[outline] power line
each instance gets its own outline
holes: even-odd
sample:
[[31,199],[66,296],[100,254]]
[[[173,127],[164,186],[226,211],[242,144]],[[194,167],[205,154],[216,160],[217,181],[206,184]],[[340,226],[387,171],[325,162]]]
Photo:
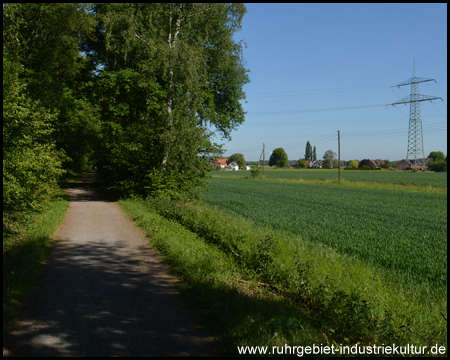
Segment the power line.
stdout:
[[[326,93],[333,92],[340,92],[340,90],[345,90],[341,92],[352,91],[356,91],[357,89],[372,88],[381,87],[392,86],[392,84],[385,84],[383,85],[374,85],[368,86],[350,87],[334,88],[324,89],[306,90],[296,91],[274,92],[267,92],[253,93],[252,96],[248,96],[247,98],[269,97],[286,96],[298,96],[305,95],[316,94],[316,92],[321,92],[326,91]],[[253,94],[258,95],[262,96],[253,96]],[[354,90],[348,90],[352,88]],[[271,95],[273,94],[279,94],[277,95]],[[319,93],[322,94],[324,93]]]
[[[350,123],[377,122],[397,120],[404,120],[404,117],[393,117],[395,118],[377,119],[368,119],[360,120],[362,119],[348,120],[327,120],[323,121],[319,120],[315,120],[313,124],[334,124],[338,125],[341,124]],[[273,122],[266,122],[248,123],[244,123],[245,126],[281,126],[304,125],[310,125],[312,121],[308,120],[306,121],[297,121],[279,122],[281,121]],[[440,116],[446,117],[447,115],[442,113],[439,115],[433,115],[427,116],[428,118],[435,117],[442,117]],[[404,114],[398,107],[394,107],[399,111],[404,115]]]
[[348,110],[353,110],[370,108],[379,107],[384,107],[388,104],[375,104],[373,105],[352,106],[346,107],[325,108],[313,109],[298,110],[278,111],[263,111],[250,113],[246,116],[261,116],[282,115],[313,112],[339,111]]

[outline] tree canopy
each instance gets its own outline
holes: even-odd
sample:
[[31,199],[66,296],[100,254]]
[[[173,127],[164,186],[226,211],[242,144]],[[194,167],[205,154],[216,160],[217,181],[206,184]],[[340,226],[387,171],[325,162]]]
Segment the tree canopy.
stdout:
[[279,168],[284,168],[289,163],[288,158],[286,153],[283,148],[278,148],[274,150],[273,151],[269,160],[269,166],[276,166]]
[[359,161],[357,160],[352,160],[350,161],[349,162],[349,166],[348,166],[349,168],[358,169],[359,165]]
[[309,141],[308,140],[305,149],[305,155],[304,159],[307,160],[313,161],[317,160],[316,146],[312,147]]
[[238,164],[240,169],[246,169],[246,162],[243,154],[238,153],[234,153],[236,154],[232,154],[228,159],[228,162],[231,163],[231,162],[235,162]]
[[131,4],[115,3],[105,4],[55,3],[48,4],[6,3],[3,8],[3,43],[4,175],[3,180],[4,209],[33,207],[39,197],[52,188],[65,170],[80,172],[96,167],[98,177],[106,186],[123,194],[156,195],[173,197],[198,195],[198,190],[205,185],[210,167],[206,159],[208,155],[219,156],[222,152],[221,146],[213,142],[214,132],[228,140],[233,130],[244,122],[245,116],[241,102],[246,98],[242,88],[249,80],[242,53],[242,43],[234,40],[234,35],[240,28],[246,9],[242,4],[135,3]]
[[297,169],[307,168],[308,167],[306,163],[305,159],[299,159],[296,164],[295,167]]
[[313,150],[311,145],[309,141],[308,140],[306,145],[305,152],[305,160],[309,160],[313,161]]
[[440,151],[432,151],[428,156],[428,158],[432,158],[434,162],[441,161],[445,161],[445,157],[446,157],[444,153]]
[[337,167],[338,164],[336,163],[338,162],[336,158],[337,156],[337,154],[331,150],[327,150],[324,154],[323,157],[324,161],[323,162],[323,168],[326,168],[331,169],[329,168]]
[[122,193],[136,193],[144,195],[170,194],[192,192],[205,184],[208,166],[202,155],[219,153],[219,147],[211,141],[213,133],[207,130],[207,125],[213,126],[224,138],[229,138],[231,131],[244,121],[244,113],[240,101],[246,97],[241,88],[248,80],[247,71],[243,66],[242,45],[233,41],[233,34],[239,29],[245,10],[244,5],[228,4],[147,4],[103,4],[95,6],[94,11],[98,19],[97,33],[105,34],[98,41],[86,44],[91,56],[104,65],[100,78],[94,86],[94,92],[102,113],[101,139],[96,150],[98,167],[101,177]]

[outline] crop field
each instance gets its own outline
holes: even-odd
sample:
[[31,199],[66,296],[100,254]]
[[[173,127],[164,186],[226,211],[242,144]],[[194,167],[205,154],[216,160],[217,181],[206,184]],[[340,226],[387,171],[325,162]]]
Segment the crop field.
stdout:
[[[435,188],[447,189],[447,172],[438,173],[432,172],[417,172],[417,173],[398,171],[361,171],[341,170],[341,178],[353,182],[390,183],[388,184],[408,185],[429,186]],[[314,169],[292,169],[288,170],[276,169],[265,169],[265,175],[269,178],[274,178],[316,180],[338,179],[338,170]],[[222,177],[243,177],[250,176],[250,171],[243,170],[239,171],[216,171],[212,172],[213,176]]]
[[234,214],[241,215],[251,220],[258,226],[264,226],[296,234],[307,240],[318,242],[361,259],[379,268],[384,268],[398,280],[419,285],[425,288],[439,298],[446,297],[447,289],[447,195],[391,190],[317,185],[217,177],[212,179],[208,189],[204,191],[204,202]]

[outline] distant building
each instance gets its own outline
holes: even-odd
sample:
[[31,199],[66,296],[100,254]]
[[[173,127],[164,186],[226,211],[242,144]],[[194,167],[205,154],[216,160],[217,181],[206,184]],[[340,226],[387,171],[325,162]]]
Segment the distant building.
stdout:
[[372,167],[372,165],[376,167],[377,168],[379,167],[375,161],[373,160],[368,159],[364,159],[359,162],[359,167],[366,166],[370,168]]
[[[421,165],[415,165],[415,160],[413,159],[403,159],[396,164],[395,166],[395,170],[410,170],[414,169],[423,170],[427,170],[429,165],[433,162],[433,158],[429,158],[425,159],[425,166]],[[419,158],[421,159],[416,159],[419,160],[423,165],[423,158]]]
[[228,159],[226,158],[212,158],[210,161],[210,165],[215,169],[219,166],[223,169],[227,164]]
[[292,161],[289,161],[288,163],[288,167],[291,168],[295,168],[295,166],[297,162],[296,160]]
[[228,166],[233,170],[239,170],[239,165],[235,162],[231,162]]

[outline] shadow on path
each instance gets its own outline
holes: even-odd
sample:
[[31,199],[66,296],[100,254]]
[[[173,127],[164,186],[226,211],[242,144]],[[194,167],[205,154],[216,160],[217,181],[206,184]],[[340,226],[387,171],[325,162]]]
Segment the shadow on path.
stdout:
[[95,171],[91,171],[81,178],[71,183],[64,185],[62,188],[66,190],[70,197],[70,201],[77,202],[85,202],[92,201],[99,202],[97,201],[106,202],[114,202],[109,199],[98,191],[94,183]]
[[15,356],[210,356],[216,354],[211,344],[196,331],[194,318],[182,302],[174,284],[175,280],[166,273],[167,266],[160,263],[157,256],[146,244],[146,239],[135,235],[137,230],[121,213],[117,204],[109,203],[92,189],[92,177],[86,181],[78,181],[67,188],[71,201],[65,223],[57,234],[58,238],[46,267],[39,275],[25,302],[18,320],[11,328],[11,334],[4,349],[4,355]]

